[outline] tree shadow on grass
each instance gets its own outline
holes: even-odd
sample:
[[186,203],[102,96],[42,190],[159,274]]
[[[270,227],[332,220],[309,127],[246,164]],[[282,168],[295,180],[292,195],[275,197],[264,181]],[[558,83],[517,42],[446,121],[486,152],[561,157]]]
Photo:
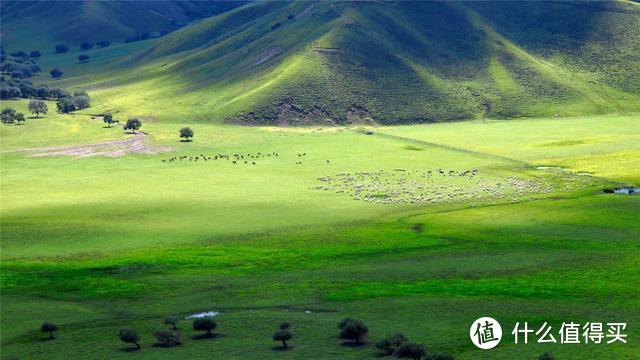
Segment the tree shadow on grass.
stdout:
[[187,142],[192,142],[192,140],[187,140],[181,139],[183,140],[179,140],[179,142],[184,142],[182,143]]
[[154,343],[152,346],[152,347],[157,348],[171,348],[178,347],[182,345],[182,343],[177,344],[175,343]]
[[357,342],[349,341],[343,341],[340,346],[354,348],[364,347],[366,344],[365,342],[355,343]]
[[119,351],[128,353],[140,351],[142,350],[136,347],[123,347],[125,348],[120,348],[120,350]]
[[214,333],[210,335],[205,333],[206,334],[195,335],[191,337],[191,339],[196,340],[214,339],[219,338],[225,336],[223,335],[218,333]]
[[287,347],[281,346],[283,345],[277,345],[279,346],[274,346],[271,348],[272,350],[281,351],[286,351],[291,350],[295,347],[291,345],[290,345]]
[[47,342],[51,341],[56,340],[56,337],[50,338],[51,337],[48,337],[44,338],[39,338],[38,341],[41,342]]

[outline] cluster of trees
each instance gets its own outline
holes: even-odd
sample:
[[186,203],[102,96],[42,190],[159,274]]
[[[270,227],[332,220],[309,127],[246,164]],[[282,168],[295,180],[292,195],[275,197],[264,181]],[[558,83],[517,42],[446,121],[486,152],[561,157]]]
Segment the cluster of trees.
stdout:
[[[418,360],[454,360],[453,355],[446,353],[429,353],[425,345],[410,342],[401,332],[389,335],[377,343],[376,347],[381,351],[383,356],[393,355],[398,358],[404,358]],[[180,333],[177,325],[179,318],[171,316],[164,319],[164,323],[168,328],[158,328],[152,333],[156,340],[156,345],[163,346],[176,346],[182,344]],[[357,344],[362,344],[362,340],[368,334],[368,329],[361,320],[346,318],[338,323],[341,338],[353,341]],[[212,338],[216,336],[214,332],[217,327],[217,323],[213,317],[195,318],[191,329],[205,333],[198,338]],[[281,349],[289,349],[290,345],[286,342],[294,338],[290,330],[291,326],[289,322],[283,322],[271,338],[282,343]],[[141,349],[140,337],[135,329],[127,328],[119,331],[118,337],[122,342],[135,345],[137,349]],[[49,334],[49,339],[55,339],[54,333],[58,330],[58,326],[50,322],[44,322],[41,327],[41,332]],[[546,352],[539,356],[537,360],[556,360],[551,353]]]
[[0,113],[0,121],[5,125],[14,124],[19,124],[24,122],[25,120],[24,114],[16,111],[15,109],[7,107],[3,109]]
[[[152,333],[156,340],[156,344],[162,346],[176,346],[182,344],[181,337],[177,327],[178,317],[167,317],[164,322],[167,325],[169,325],[169,329],[162,328],[154,330]],[[201,338],[211,338],[215,337],[214,331],[217,327],[217,323],[214,318],[210,317],[196,318],[192,324],[192,330],[204,332]],[[135,329],[122,329],[118,335],[119,339],[123,342],[136,345],[137,349],[141,349],[140,337]]]
[[[105,40],[100,40],[102,41],[98,41],[94,44],[93,42],[88,41],[84,41],[80,43],[80,48],[83,50],[89,50],[93,48],[94,46],[98,48],[102,48],[110,46],[111,44],[109,41]],[[70,48],[67,44],[56,44],[55,47],[55,52],[58,53],[63,53],[68,52]]]
[[[0,113],[0,118],[1,122],[5,125],[14,124],[20,124],[26,121],[23,113],[19,112],[12,108],[8,107],[3,109]],[[47,114],[48,108],[45,102],[41,100],[31,100],[28,105],[28,108],[30,112],[36,115],[36,119],[41,114]]]
[[81,110],[90,107],[91,100],[87,92],[83,91],[76,91],[70,96],[60,98],[56,103],[58,111],[64,113],[68,113],[72,112],[76,110]]
[[40,57],[40,52],[36,50],[29,53],[22,51],[13,52],[7,56],[4,49],[0,49],[0,73],[13,79],[26,79],[42,71],[41,69],[32,58]]
[[34,98],[44,100],[51,100],[55,101],[65,97],[71,96],[69,93],[60,88],[43,86],[34,87],[30,81],[19,79],[11,79],[7,80],[0,76],[0,99],[27,98]]

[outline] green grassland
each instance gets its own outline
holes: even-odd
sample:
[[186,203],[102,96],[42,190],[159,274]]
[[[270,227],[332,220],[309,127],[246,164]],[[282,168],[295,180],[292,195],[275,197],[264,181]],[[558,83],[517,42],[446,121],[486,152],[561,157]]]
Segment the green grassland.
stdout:
[[[507,335],[517,320],[539,325],[547,320],[558,327],[562,321],[627,321],[629,340],[639,337],[640,305],[638,298],[638,245],[640,199],[636,196],[603,194],[600,189],[638,181],[637,160],[640,153],[637,116],[596,116],[559,120],[555,118],[385,127],[242,127],[203,122],[177,112],[143,117],[144,143],[166,152],[115,157],[34,156],[21,150],[53,145],[70,146],[133,138],[119,127],[105,128],[100,118],[89,115],[105,104],[98,102],[84,114],[63,115],[52,112],[39,119],[28,118],[25,125],[1,126],[2,310],[2,355],[23,358],[246,358],[375,358],[374,342],[391,332],[401,331],[435,351],[448,351],[460,359],[532,359],[546,350],[566,359],[583,357],[585,353],[608,358],[633,359],[640,350],[635,342],[612,345],[514,345],[510,337],[489,353],[475,349],[468,339],[468,324],[486,314],[500,320]],[[484,195],[472,200],[389,204],[354,200],[350,194],[316,189],[322,177],[382,171],[392,174],[428,170],[475,170],[488,182],[514,178],[545,181],[551,190],[515,196],[512,188],[499,200]],[[186,315],[209,310],[219,311],[219,338],[195,341],[187,319],[179,323],[185,344],[174,348],[153,347],[152,333],[167,315]],[[344,316],[361,317],[371,330],[363,347],[342,346],[335,325]],[[234,164],[230,161],[166,161],[174,157],[207,154],[279,154]],[[281,320],[293,323],[293,350],[276,351],[270,336]],[[143,351],[131,352],[115,336],[122,327],[135,327],[142,336]],[[575,172],[591,172],[586,186],[575,185],[585,176],[562,176],[553,171],[537,170],[538,166],[563,166]],[[45,320],[55,321],[61,328],[57,340],[46,342],[38,327]],[[473,192],[473,182],[434,177],[435,186],[453,185]],[[197,133],[193,142],[178,142],[177,130],[187,124]],[[402,187],[416,178],[381,174],[383,180],[400,177]],[[10,101],[2,104],[24,110],[27,101]]]
[[[548,350],[559,359],[637,359],[640,315],[639,195],[604,194],[601,189],[640,184],[640,6],[633,2],[499,2],[254,2],[247,5],[165,1],[145,5],[88,1],[81,5],[2,2],[3,45],[8,51],[42,49],[42,73],[30,78],[34,83],[90,92],[92,107],[72,114],[58,114],[54,102],[48,102],[49,112],[22,125],[0,126],[0,292],[0,358],[5,359],[256,358],[377,359],[376,341],[397,330],[437,352],[450,352],[457,359],[533,359]],[[628,345],[514,345],[510,333],[517,320],[537,327],[547,320],[557,332],[561,322],[627,322]],[[219,338],[195,339],[188,319],[178,323],[185,344],[171,348],[155,347],[152,333],[168,315],[185,316],[211,310],[219,311]],[[500,320],[506,338],[492,351],[480,351],[468,340],[469,325],[483,315]],[[371,329],[364,346],[347,346],[337,336],[336,322],[347,316],[361,318]],[[161,37],[122,44],[126,35],[172,29],[171,19],[187,23],[198,11],[221,12]],[[144,134],[128,134],[117,125],[107,129],[100,116],[109,110],[120,123],[132,115],[142,118]],[[270,337],[282,321],[292,322],[293,350],[278,351]],[[133,327],[141,334],[143,349],[135,352],[116,338],[119,329]],[[86,34],[113,41],[108,48],[82,51],[77,47]],[[38,330],[43,321],[53,321],[61,328],[53,342]],[[195,130],[194,142],[179,142],[178,130],[187,125]],[[27,114],[27,100],[3,100],[2,104]],[[53,44],[59,41],[71,44],[69,53],[52,54]],[[66,75],[52,82],[47,72],[58,66]],[[76,59],[85,52],[92,58],[85,64]]]

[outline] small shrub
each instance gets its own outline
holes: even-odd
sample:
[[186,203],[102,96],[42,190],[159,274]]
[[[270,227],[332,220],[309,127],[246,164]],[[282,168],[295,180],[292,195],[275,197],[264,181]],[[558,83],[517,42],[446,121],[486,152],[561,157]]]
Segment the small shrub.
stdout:
[[48,333],[49,333],[49,339],[54,339],[54,332],[58,330],[58,326],[53,323],[49,322],[44,322],[41,326],[41,332]]
[[168,346],[181,345],[180,336],[178,332],[171,331],[164,329],[158,329],[153,332],[153,334],[157,341],[159,345]]
[[139,343],[139,339],[140,339],[136,331],[132,329],[124,329],[119,331],[119,339],[124,342],[127,343],[132,343],[136,345],[139,350],[141,347]]
[[193,325],[193,329],[197,331],[205,331],[207,336],[211,337],[213,336],[213,332],[212,331],[216,329],[217,325],[216,321],[212,318],[210,317],[206,317],[204,318],[199,318],[194,320]]
[[340,324],[341,331],[340,332],[340,336],[342,339],[353,340],[357,344],[361,344],[362,339],[368,332],[368,328],[359,320],[346,318]]
[[292,334],[289,330],[285,329],[280,329],[282,330],[279,330],[273,334],[273,340],[276,341],[281,341],[285,349],[289,347],[288,346],[287,341],[293,338]]

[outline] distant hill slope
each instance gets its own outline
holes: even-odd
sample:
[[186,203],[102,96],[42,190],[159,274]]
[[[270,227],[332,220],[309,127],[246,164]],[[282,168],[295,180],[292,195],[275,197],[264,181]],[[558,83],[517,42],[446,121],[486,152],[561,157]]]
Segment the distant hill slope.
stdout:
[[174,32],[156,41],[147,48],[108,66],[103,75],[67,80],[69,84],[81,85],[91,90],[112,107],[122,107],[131,112],[169,107],[200,115],[201,119],[236,123],[269,124],[349,123],[372,122],[386,124],[453,120],[485,116],[499,118],[636,112],[640,111],[640,5],[631,2],[431,2],[380,1],[376,2],[263,2],[251,3],[203,20]]
[[53,49],[54,43],[67,43],[72,46],[78,46],[81,41],[97,41],[104,40],[122,42],[128,37],[149,33],[158,33],[172,31],[196,19],[217,14],[243,4],[242,2],[180,1],[175,0],[141,1],[130,0],[120,1],[79,0],[71,1],[3,1],[1,2],[2,44],[10,50],[28,50],[39,49],[49,51]]

